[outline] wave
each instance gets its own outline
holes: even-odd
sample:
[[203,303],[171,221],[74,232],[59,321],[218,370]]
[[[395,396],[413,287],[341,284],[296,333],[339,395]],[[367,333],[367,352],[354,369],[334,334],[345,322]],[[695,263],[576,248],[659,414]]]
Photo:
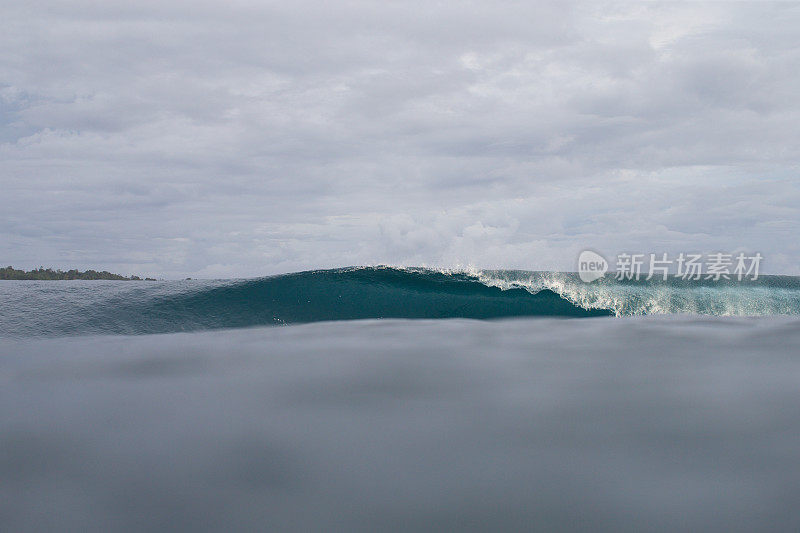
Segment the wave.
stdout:
[[358,267],[303,272],[231,283],[186,294],[179,294],[149,303],[148,313],[168,321],[179,315],[189,323],[201,327],[237,327],[268,324],[302,323],[315,321],[393,318],[424,319],[459,318],[485,319],[530,316],[552,316],[575,317],[604,316],[611,314],[608,310],[587,308],[575,304],[546,288],[533,292],[524,287],[504,287],[489,285],[470,273],[384,267]]
[[689,281],[673,278],[663,281],[619,281],[608,275],[587,285],[573,273],[496,270],[451,271],[420,268],[377,267],[355,267],[302,272],[247,280],[148,283],[130,282],[13,282],[0,288],[0,336],[17,336],[104,333],[140,334],[341,320],[392,318],[421,319],[461,318],[484,319],[539,316],[562,317],[581,317],[687,313],[729,316],[800,314],[800,277],[764,276],[755,281]]
[[582,309],[600,309],[608,311],[616,316],[628,316],[658,314],[693,314],[723,316],[759,316],[800,314],[800,278],[792,276],[761,276],[755,280],[690,280],[672,276],[664,280],[617,280],[612,273],[590,283],[582,282],[576,273],[508,271],[478,271],[473,274],[483,284],[507,290],[521,288],[534,293],[544,290],[551,291]]

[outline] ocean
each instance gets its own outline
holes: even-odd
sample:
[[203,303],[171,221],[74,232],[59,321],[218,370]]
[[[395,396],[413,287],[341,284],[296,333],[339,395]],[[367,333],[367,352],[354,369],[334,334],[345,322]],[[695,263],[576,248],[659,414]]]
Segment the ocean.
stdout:
[[244,280],[135,282],[89,281],[0,281],[0,531],[440,531],[444,530],[637,531],[798,531],[800,522],[800,278],[765,275],[754,281],[618,281],[609,276],[586,285],[575,274],[513,271],[456,271],[379,267],[353,267]]

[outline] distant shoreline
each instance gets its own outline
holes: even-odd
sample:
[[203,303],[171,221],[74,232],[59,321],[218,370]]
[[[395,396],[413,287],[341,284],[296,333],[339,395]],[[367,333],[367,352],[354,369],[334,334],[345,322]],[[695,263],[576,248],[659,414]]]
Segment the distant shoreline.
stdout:
[[0,268],[0,280],[108,280],[131,281],[158,281],[154,278],[142,278],[138,276],[132,275],[128,277],[106,271],[99,271],[91,270],[81,271],[74,269],[63,271],[59,269],[45,268],[41,267],[33,270],[27,271],[15,269],[11,266]]

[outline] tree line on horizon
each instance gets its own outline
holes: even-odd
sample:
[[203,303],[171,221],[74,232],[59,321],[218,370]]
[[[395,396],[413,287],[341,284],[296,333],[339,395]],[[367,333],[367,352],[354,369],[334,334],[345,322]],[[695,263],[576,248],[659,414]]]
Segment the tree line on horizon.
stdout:
[[[74,269],[63,271],[59,269],[45,268],[40,266],[38,269],[27,271],[15,269],[11,266],[0,268],[0,280],[116,280],[129,281],[142,280],[142,278],[134,275],[127,277],[118,274],[114,274],[107,271],[101,271],[91,270],[81,271]],[[157,281],[153,278],[143,278],[147,281]]]

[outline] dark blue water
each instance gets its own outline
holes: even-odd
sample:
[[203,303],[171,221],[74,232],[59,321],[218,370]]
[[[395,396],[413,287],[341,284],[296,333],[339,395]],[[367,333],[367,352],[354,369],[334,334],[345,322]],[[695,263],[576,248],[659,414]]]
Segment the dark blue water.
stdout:
[[592,316],[690,313],[720,316],[758,316],[800,313],[800,277],[768,276],[749,282],[685,281],[673,278],[665,282],[618,282],[610,276],[587,285],[570,273],[509,271],[447,272],[423,269],[363,267],[305,272],[245,280],[161,282],[102,282],[94,281],[24,282],[0,281],[0,336],[49,336],[104,333],[140,334],[371,318],[467,318],[486,319],[537,316],[588,317]]

